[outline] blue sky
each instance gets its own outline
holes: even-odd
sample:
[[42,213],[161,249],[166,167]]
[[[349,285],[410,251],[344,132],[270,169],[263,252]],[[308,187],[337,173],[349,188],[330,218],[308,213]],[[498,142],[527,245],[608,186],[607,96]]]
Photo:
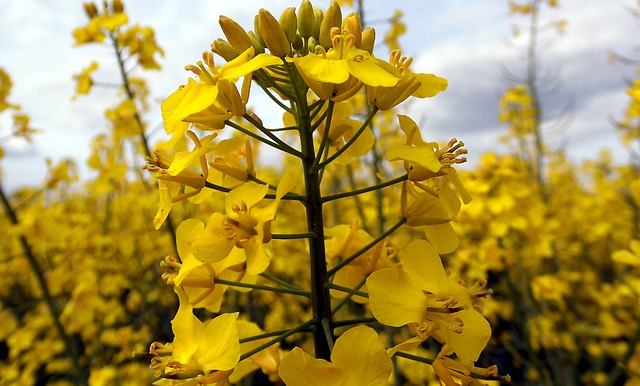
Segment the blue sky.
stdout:
[[[114,102],[113,90],[98,89],[91,95],[71,102],[74,84],[71,77],[95,59],[102,65],[95,79],[106,81],[117,78],[112,54],[108,48],[96,46],[72,47],[71,29],[86,22],[80,1],[56,0],[0,0],[0,65],[13,77],[14,87],[10,100],[21,105],[32,118],[33,125],[44,130],[31,145],[17,139],[4,144],[6,155],[2,161],[3,183],[12,188],[25,184],[37,185],[45,175],[44,157],[57,161],[68,156],[77,160],[84,174],[90,139],[106,130],[103,109]],[[378,30],[379,41],[386,27],[384,20],[392,15],[395,8],[402,9],[409,30],[400,40],[405,54],[414,56],[413,71],[433,73],[449,79],[449,90],[432,99],[403,106],[417,121],[424,122],[423,135],[432,140],[444,140],[454,136],[465,141],[472,161],[483,152],[496,147],[497,137],[507,130],[496,122],[499,96],[508,84],[500,68],[505,68],[517,75],[523,75],[522,49],[526,41],[510,39],[512,25],[525,20],[507,17],[507,0],[447,0],[402,1],[365,0],[366,18]],[[545,110],[552,117],[568,106],[567,119],[553,118],[545,122],[545,133],[551,148],[564,147],[575,160],[593,157],[603,147],[614,149],[618,161],[627,160],[610,120],[620,117],[627,100],[625,85],[635,75],[632,67],[607,62],[609,52],[613,51],[633,57],[640,24],[627,9],[636,3],[629,0],[562,0],[560,9],[543,11],[542,20],[568,19],[566,33],[560,37],[544,32],[541,42],[543,72],[554,73],[557,89],[543,92]],[[286,7],[299,5],[298,1],[236,1],[192,0],[188,2],[164,0],[130,0],[125,3],[131,21],[152,26],[166,55],[161,61],[164,70],[146,76],[151,85],[154,104],[145,119],[151,129],[161,124],[159,102],[188,78],[183,65],[195,62],[215,38],[222,37],[217,21],[220,14],[231,17],[248,29],[252,29],[254,15],[261,6],[278,15]],[[0,137],[8,133],[11,125],[6,117],[0,119]],[[330,1],[316,1],[314,7],[327,7]]]

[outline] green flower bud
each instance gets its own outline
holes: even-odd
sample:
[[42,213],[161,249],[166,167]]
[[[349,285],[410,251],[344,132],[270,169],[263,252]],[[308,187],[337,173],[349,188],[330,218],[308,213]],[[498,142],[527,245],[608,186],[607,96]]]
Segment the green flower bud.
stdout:
[[276,20],[274,16],[264,9],[259,9],[258,19],[259,29],[267,47],[273,55],[281,58],[287,56],[291,51],[290,44],[280,23]]
[[260,43],[260,44],[262,47],[266,47],[264,40],[260,31],[259,24],[259,19],[258,15],[255,15],[254,20],[254,32],[256,37]]
[[224,16],[219,16],[219,23],[224,34],[228,40],[229,44],[238,52],[243,52],[252,46],[251,40],[244,29],[236,22],[232,19],[228,17]]
[[314,16],[315,20],[314,27],[313,36],[316,40],[316,44],[319,44],[319,38],[321,25],[324,18],[324,11],[320,9],[316,9],[318,10],[314,10]]
[[299,9],[298,20],[298,30],[300,35],[303,39],[307,39],[312,36],[313,36],[315,28],[315,17],[313,7],[309,0],[304,0],[301,4]]
[[366,27],[362,32],[362,39],[360,48],[370,53],[371,54],[373,54],[373,49],[375,42],[375,29],[371,27]]
[[332,3],[327,10],[321,23],[319,35],[319,44],[323,47],[328,50],[332,47],[332,41],[330,33],[332,28],[335,27],[340,28],[341,26],[342,18],[341,9],[337,2],[332,2]]
[[288,41],[290,44],[294,42],[296,38],[297,34],[297,18],[294,7],[287,7],[283,12],[280,17],[279,22],[282,27],[284,31]]
[[228,62],[236,58],[239,54],[237,50],[228,42],[223,39],[219,38],[214,41],[211,45],[211,50],[223,58]]
[[256,34],[254,31],[248,31],[247,33],[255,50],[255,54],[265,53],[265,46],[261,43]]

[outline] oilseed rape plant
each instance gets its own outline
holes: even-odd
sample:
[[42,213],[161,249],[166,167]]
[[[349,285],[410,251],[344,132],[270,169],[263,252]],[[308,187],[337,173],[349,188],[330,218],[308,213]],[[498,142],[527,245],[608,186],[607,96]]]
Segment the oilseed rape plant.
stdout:
[[[375,29],[364,28],[357,12],[344,16],[337,2],[324,11],[303,0],[299,8],[288,8],[277,18],[263,8],[255,15],[254,29],[248,31],[229,17],[221,16],[219,22],[225,37],[215,40],[199,62],[185,66],[192,76],[162,103],[164,127],[170,138],[159,145],[144,167],[158,179],[160,199],[153,224],[160,229],[176,204],[188,201],[186,212],[194,214],[182,221],[175,231],[178,255],[165,258],[163,278],[174,288],[181,306],[172,322],[173,342],[154,342],[149,352],[158,385],[225,384],[259,368],[273,381],[281,380],[288,385],[383,385],[394,375],[393,360],[397,355],[432,364],[444,385],[477,384],[479,379],[500,379],[497,367],[479,368],[474,365],[492,333],[481,313],[486,281],[467,287],[445,274],[439,254],[454,252],[459,242],[452,227],[462,204],[472,200],[453,166],[466,161],[464,144],[454,139],[444,146],[424,140],[416,123],[406,115],[396,116],[406,139],[391,148],[378,147],[372,128],[379,116],[409,98],[429,98],[448,88],[446,80],[432,74],[412,73],[411,60],[394,49],[387,61],[374,56]],[[330,202],[383,192],[397,202],[394,222],[381,221],[382,232],[371,234],[360,228],[360,220],[336,223],[326,209]],[[337,189],[331,182],[336,174],[365,170],[372,150],[383,152],[391,170],[402,161],[398,174],[357,189]],[[298,323],[282,321],[278,331],[263,331],[256,324],[271,324],[252,305],[239,307],[232,302],[238,295],[286,306],[292,297],[299,306]],[[433,359],[410,353],[429,337],[442,346]],[[257,149],[281,160],[282,170],[261,169],[253,150]],[[266,125],[260,117],[262,110],[281,109],[282,123]],[[413,242],[401,245],[410,239],[395,237],[406,228],[421,231]],[[258,88],[273,106],[250,104]]]

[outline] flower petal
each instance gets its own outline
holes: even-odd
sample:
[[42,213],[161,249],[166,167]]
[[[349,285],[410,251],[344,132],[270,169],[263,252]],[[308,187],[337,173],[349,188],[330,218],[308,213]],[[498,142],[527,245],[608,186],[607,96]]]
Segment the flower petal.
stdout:
[[240,357],[240,347],[236,322],[239,313],[225,313],[209,321],[203,334],[198,349],[195,354],[196,360],[200,365],[205,373],[216,370],[228,370],[233,369],[238,362]]
[[343,385],[348,386],[385,385],[393,370],[391,361],[386,352],[385,348],[378,335],[372,328],[365,326],[357,326],[343,333],[336,341],[331,357],[332,363],[342,369],[345,376]]
[[404,271],[401,263],[395,268],[385,268],[372,273],[366,281],[369,292],[369,306],[375,318],[382,323],[394,327],[399,327],[414,322],[420,322],[425,312],[427,304],[427,298],[419,288]]
[[413,242],[400,252],[400,258],[406,272],[415,283],[419,283],[420,288],[434,294],[438,297],[449,294],[450,290],[449,280],[444,269],[441,259],[433,245],[427,241],[418,239]]
[[283,357],[281,361],[278,373],[287,386],[341,386],[344,376],[339,368],[324,360],[313,358],[298,347],[296,347]]

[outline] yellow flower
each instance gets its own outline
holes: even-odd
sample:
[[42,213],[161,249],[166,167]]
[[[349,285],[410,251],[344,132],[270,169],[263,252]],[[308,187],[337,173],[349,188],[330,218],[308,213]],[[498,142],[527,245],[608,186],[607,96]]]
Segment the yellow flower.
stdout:
[[[284,353],[277,345],[272,345],[265,349],[238,363],[233,374],[230,376],[229,381],[236,384],[243,378],[249,374],[259,369],[267,376],[271,382],[276,383],[281,380],[277,372]],[[238,326],[239,336],[241,340],[247,338],[263,334],[265,333],[255,323],[243,320],[238,320]],[[270,338],[262,338],[241,343],[240,347],[243,354],[252,350],[267,342]]]
[[172,345],[172,359],[167,361],[163,371],[162,377],[177,377],[183,374],[192,374],[200,384],[223,383],[233,371],[240,358],[240,347],[236,322],[238,313],[231,313],[223,314],[205,323],[201,322],[193,313],[193,309],[184,291],[179,287],[174,288],[179,297],[180,303],[178,311],[172,322],[172,327],[174,334],[174,339]]
[[190,305],[196,308],[206,308],[212,312],[219,312],[224,294],[229,286],[215,283],[215,279],[220,278],[233,281],[242,281],[240,266],[245,262],[246,256],[238,250],[232,251],[224,260],[214,263],[207,263],[196,259],[192,252],[192,244],[202,233],[204,229],[204,223],[196,219],[186,219],[176,229],[177,248],[181,263],[177,262],[171,255],[165,259],[164,266],[172,270],[177,269],[177,273],[166,273],[162,276],[169,284],[181,287],[187,295]]
[[[339,225],[325,230],[327,262],[330,268],[336,265],[336,264],[352,255],[368,244],[373,241],[373,237],[359,227],[357,220],[353,225]],[[393,265],[387,256],[387,251],[384,242],[380,242],[363,254],[349,264],[340,269],[334,276],[333,283],[350,288],[354,288],[360,284],[370,273],[378,269]],[[351,299],[359,303],[366,303],[368,299],[355,295]],[[344,292],[331,290],[331,295],[338,298],[346,296]],[[360,291],[366,292],[366,284]]]
[[385,348],[374,329],[364,326],[359,326],[351,329],[342,334],[336,341],[331,356],[331,362],[311,357],[298,347],[294,348],[291,352],[285,355],[280,364],[279,375],[287,386],[359,386],[363,385],[378,386],[386,385],[392,371],[391,361],[385,352]]
[[91,73],[98,69],[98,62],[92,61],[89,67],[83,69],[80,74],[73,77],[77,80],[75,93],[72,99],[76,99],[78,95],[85,95],[89,93],[94,82],[91,78]]
[[212,214],[201,237],[193,243],[193,253],[199,260],[207,262],[217,262],[227,257],[234,247],[242,249],[246,255],[247,259],[246,273],[253,275],[257,275],[265,271],[270,262],[270,257],[263,246],[271,240],[271,222],[275,219],[277,208],[282,197],[293,188],[297,180],[293,173],[285,173],[279,184],[273,201],[265,207],[260,207],[256,205],[263,200],[269,188],[267,185],[260,185],[252,183],[244,183],[227,194],[225,202],[226,215],[219,213]]
[[[201,192],[206,184],[208,173],[208,166],[206,158],[206,154],[214,150],[216,146],[210,145],[211,141],[217,136],[216,132],[199,140],[196,135],[191,130],[186,133],[195,145],[193,151],[185,151],[176,153],[173,161],[169,164],[164,158],[160,150],[156,150],[154,159],[152,160],[153,164],[144,165],[142,169],[155,173],[159,181],[159,197],[158,210],[153,221],[154,226],[157,230],[162,225],[168,216],[174,203],[187,198],[192,197]],[[193,164],[197,162],[203,172],[199,173],[188,168]],[[185,192],[182,194],[179,193],[184,186]]]
[[200,78],[199,82],[190,77],[186,86],[182,87],[169,96],[163,103],[161,108],[167,134],[173,133],[173,137],[168,143],[174,144],[188,129],[189,123],[193,123],[203,129],[216,130],[224,127],[224,121],[234,116],[243,115],[246,111],[246,104],[248,100],[248,87],[243,87],[243,96],[238,91],[234,83],[241,77],[245,77],[244,81],[246,85],[250,84],[252,72],[268,66],[282,64],[282,59],[266,54],[260,54],[254,57],[254,48],[251,47],[237,57],[219,68],[215,67],[212,54],[208,52],[203,53],[203,62],[198,62],[197,66],[187,66],[187,69],[195,73]]
[[450,345],[458,357],[464,361],[476,361],[491,336],[491,329],[486,319],[474,309],[467,289],[448,277],[436,249],[426,240],[416,240],[400,252],[401,263],[395,268],[385,268],[372,273],[367,280],[369,292],[369,306],[375,318],[382,323],[394,327],[409,325],[417,332],[417,336],[391,350],[409,350],[414,348],[428,337],[432,336],[442,343]]
[[368,52],[355,46],[356,37],[346,31],[342,32],[337,28],[333,28],[331,32],[333,47],[326,52],[320,45],[315,48],[320,54],[312,53],[302,57],[297,56],[293,58],[293,62],[306,83],[316,94],[321,99],[331,99],[337,102],[345,100],[355,94],[363,85],[391,87],[397,84],[400,79],[393,72],[388,63],[377,59]]
[[438,93],[447,89],[448,83],[446,79],[431,74],[413,73],[408,70],[413,58],[402,57],[400,50],[393,50],[390,55],[390,64],[397,70],[397,74],[400,78],[397,84],[391,87],[378,86],[378,87],[369,86],[367,94],[369,106],[374,106],[383,111],[389,110],[405,100],[410,96],[420,98],[433,97]]

